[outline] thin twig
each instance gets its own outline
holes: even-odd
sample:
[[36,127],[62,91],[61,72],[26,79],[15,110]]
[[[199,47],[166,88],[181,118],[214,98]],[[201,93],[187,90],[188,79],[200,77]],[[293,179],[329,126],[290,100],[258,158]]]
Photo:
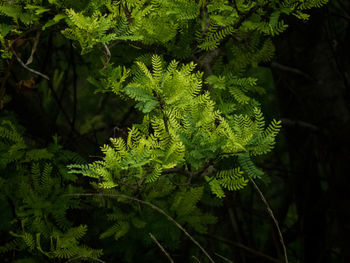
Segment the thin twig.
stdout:
[[122,42],[121,40],[117,40],[113,42],[109,45],[109,49],[110,49],[116,45]]
[[234,262],[225,257],[217,253],[214,254],[216,255],[225,261],[231,263],[232,263]]
[[86,256],[79,256],[72,258],[66,261],[65,263],[71,262],[78,259],[83,258],[89,258],[101,263],[106,263],[106,262],[97,258],[90,257]]
[[222,237],[209,234],[204,235],[227,244],[236,247],[240,248],[250,253],[269,261],[276,263],[283,263],[283,262],[277,259],[265,254],[261,252],[246,246],[238,242],[236,242],[226,239]]
[[199,259],[193,255],[192,254],[192,258],[196,260],[197,262],[201,263]]
[[313,131],[315,132],[320,131],[320,128],[313,124],[306,122],[298,120],[291,120],[286,118],[282,118],[281,120],[283,125],[295,126],[299,126]]
[[152,233],[149,233],[149,234],[151,238],[157,245],[161,250],[167,257],[171,263],[174,263],[173,259],[170,256],[164,248],[158,241]]
[[98,196],[115,197],[119,197],[131,200],[148,206],[160,213],[164,215],[167,219],[176,225],[179,229],[183,231],[186,236],[196,245],[200,248],[205,255],[206,255],[210,262],[215,263],[208,253],[182,226],[174,219],[170,216],[163,210],[157,206],[149,202],[132,197],[127,195],[119,194],[103,194],[88,193],[84,194],[65,194],[65,196]]
[[284,71],[299,75],[304,77],[304,78],[309,80],[313,82],[319,82],[316,79],[309,74],[297,68],[288,66],[287,65],[283,65],[277,62],[271,62],[271,67]]
[[103,44],[105,51],[106,59],[104,67],[105,68],[107,67],[111,58],[111,53],[106,43]]
[[49,77],[46,75],[40,72],[28,67],[21,59],[16,53],[13,49],[12,52],[15,56],[17,60],[22,66],[23,67],[29,71],[42,77],[48,80],[49,80]]
[[281,244],[283,249],[284,259],[285,263],[288,263],[288,259],[287,252],[283,237],[282,233],[280,229],[279,224],[273,213],[272,209],[271,208],[263,194],[259,188],[251,177],[248,177],[248,178],[253,185],[256,190],[259,194],[261,199],[264,203],[266,207],[268,212],[272,219],[274,223],[278,233],[280,241]]
[[37,47],[37,46],[39,42],[41,31],[37,31],[36,35],[34,39],[34,42],[32,47],[31,54],[26,63],[25,64],[27,67],[31,62],[32,64],[34,54],[35,54]]

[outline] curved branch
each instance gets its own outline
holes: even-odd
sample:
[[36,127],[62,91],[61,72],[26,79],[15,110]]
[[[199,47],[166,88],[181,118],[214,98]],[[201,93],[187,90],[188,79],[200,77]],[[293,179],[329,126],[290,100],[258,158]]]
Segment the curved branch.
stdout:
[[201,251],[205,254],[211,263],[215,263],[214,261],[205,249],[200,245],[198,241],[197,241],[187,232],[185,228],[184,228],[174,219],[163,210],[157,206],[151,203],[137,198],[122,194],[103,194],[88,193],[84,194],[65,194],[65,196],[97,196],[116,197],[124,198],[130,200],[146,205],[150,207],[154,210],[162,214],[170,221],[176,225],[193,243],[199,247]]
[[266,199],[261,191],[252,178],[248,176],[248,178],[253,185],[256,190],[259,194],[261,199],[265,205],[269,214],[271,217],[276,227],[283,250],[284,258],[284,262],[287,263],[288,263],[287,251],[286,248],[281,230],[280,229],[279,224],[277,220],[274,215],[272,210]]
[[164,248],[155,237],[152,233],[149,233],[149,234],[151,238],[161,250],[167,257],[171,263],[174,263],[173,259],[170,256]]
[[40,72],[28,67],[21,59],[13,49],[12,52],[15,56],[17,60],[22,66],[23,67],[29,71],[46,79],[49,80],[50,78],[46,75]]

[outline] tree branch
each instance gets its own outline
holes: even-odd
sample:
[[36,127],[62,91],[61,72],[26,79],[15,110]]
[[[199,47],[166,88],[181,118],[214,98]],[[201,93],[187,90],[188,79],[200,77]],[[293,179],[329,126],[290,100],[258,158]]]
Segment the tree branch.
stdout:
[[158,241],[151,232],[150,234],[149,232],[149,234],[151,238],[157,245],[161,250],[167,257],[171,263],[174,263],[173,259],[170,256],[164,248]]
[[40,72],[28,67],[21,59],[13,49],[12,50],[12,51],[15,56],[17,60],[22,66],[23,67],[29,71],[46,79],[49,80],[50,78],[46,75]]
[[291,120],[286,118],[282,118],[281,121],[282,121],[282,125],[295,126],[299,126],[315,132],[319,132],[320,130],[320,128],[315,125],[303,121],[295,120]]
[[281,63],[275,62],[274,61],[270,63],[271,67],[284,71],[292,73],[298,75],[303,76],[304,78],[309,80],[313,82],[318,82],[315,78],[308,74],[297,68],[292,67],[280,64]]
[[217,236],[210,234],[208,234],[204,235],[214,239],[235,247],[237,247],[244,250],[261,258],[263,258],[272,262],[279,263],[283,263],[283,262],[277,259],[265,254],[261,252],[246,246],[238,242],[235,242],[224,238],[219,236]]
[[78,256],[73,258],[72,258],[66,261],[65,263],[71,262],[82,258],[86,258],[93,259],[95,261],[102,263],[106,263],[106,262],[101,260],[97,258],[86,256]]
[[105,54],[106,60],[104,64],[104,69],[107,68],[108,65],[111,58],[111,53],[109,48],[105,42],[103,45],[105,50]]
[[287,251],[286,248],[281,230],[280,229],[279,224],[277,220],[274,215],[272,210],[266,199],[261,191],[252,178],[248,176],[248,178],[253,185],[256,190],[259,194],[261,199],[265,205],[267,209],[267,211],[272,219],[276,227],[283,250],[284,258],[284,262],[287,263],[288,263]]
[[137,198],[122,194],[100,194],[90,193],[87,193],[83,194],[65,194],[64,196],[102,196],[118,198],[123,198],[140,203],[146,205],[150,207],[154,210],[162,214],[170,221],[178,227],[192,242],[199,247],[201,251],[205,254],[211,263],[215,263],[214,261],[205,249],[187,232],[185,228],[184,228],[174,219],[163,210],[157,206],[149,202],[143,200],[137,199]]
[[37,46],[39,42],[41,31],[37,31],[36,35],[34,39],[34,42],[32,47],[31,54],[26,63],[25,64],[27,67],[31,62],[32,64],[34,54],[35,54],[37,47]]

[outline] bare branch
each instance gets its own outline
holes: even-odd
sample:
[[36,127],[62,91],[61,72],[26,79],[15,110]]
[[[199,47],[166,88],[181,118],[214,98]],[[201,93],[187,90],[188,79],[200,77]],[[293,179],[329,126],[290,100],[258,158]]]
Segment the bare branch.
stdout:
[[104,67],[106,68],[109,63],[109,62],[111,58],[111,53],[106,43],[103,44],[105,51],[106,59]]
[[299,126],[316,132],[320,130],[317,126],[307,122],[296,120],[291,120],[286,118],[282,118],[281,121],[282,121],[282,125],[295,126]]
[[259,188],[251,177],[248,177],[248,178],[253,185],[256,190],[259,194],[261,199],[264,203],[270,216],[272,219],[276,227],[279,237],[283,249],[284,259],[285,263],[288,263],[287,251],[286,248],[281,230],[280,229],[279,224],[273,213],[273,212],[271,208],[263,194]]
[[234,262],[225,257],[217,253],[214,254],[216,255],[222,259],[226,262],[232,263]]
[[283,263],[283,262],[277,259],[265,254],[261,252],[246,246],[238,242],[236,242],[226,239],[222,237],[209,234],[204,235],[207,236],[232,246],[240,248],[250,253],[269,261],[276,263]]
[[50,78],[46,75],[40,72],[28,67],[21,59],[13,49],[12,51],[15,56],[17,60],[22,66],[23,67],[29,71],[46,79],[49,80]]
[[196,260],[197,262],[201,263],[199,259],[193,255],[192,258]]
[[297,68],[292,67],[280,64],[281,63],[275,62],[271,62],[271,67],[284,71],[299,75],[304,77],[304,78],[309,80],[313,82],[319,82],[316,79],[307,73]]
[[66,261],[65,263],[71,262],[77,260],[81,258],[88,258],[96,261],[102,263],[106,263],[106,262],[97,258],[85,256],[79,256],[72,258]]
[[151,238],[157,245],[161,250],[167,257],[171,263],[174,263],[173,259],[170,256],[164,248],[158,241],[151,232],[150,234],[149,232],[149,234]]
[[34,54],[35,54],[37,47],[37,46],[39,42],[41,31],[37,31],[36,35],[34,39],[34,42],[32,47],[31,54],[26,63],[24,64],[27,66],[32,63]]

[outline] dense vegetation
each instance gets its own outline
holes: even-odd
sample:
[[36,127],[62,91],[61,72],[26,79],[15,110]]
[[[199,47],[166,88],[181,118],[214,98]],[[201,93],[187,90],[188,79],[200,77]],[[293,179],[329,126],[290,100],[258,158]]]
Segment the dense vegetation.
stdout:
[[[82,0],[30,0],[1,1],[0,10],[1,72],[0,113],[0,206],[1,256],[5,262],[167,262],[288,262],[299,262],[301,240],[284,241],[282,235],[298,221],[297,206],[293,204],[286,206],[283,221],[278,223],[259,186],[274,188],[278,194],[280,182],[263,169],[275,156],[271,155],[281,126],[275,101],[274,82],[269,66],[284,67],[270,62],[275,53],[274,39],[288,29],[287,21],[298,20],[301,25],[309,19],[308,11],[326,4],[327,0],[259,0],[255,1],[195,0]],[[284,155],[279,158],[283,164],[290,165],[289,157]],[[255,219],[245,214],[259,214]],[[231,239],[228,229],[236,236]]]

